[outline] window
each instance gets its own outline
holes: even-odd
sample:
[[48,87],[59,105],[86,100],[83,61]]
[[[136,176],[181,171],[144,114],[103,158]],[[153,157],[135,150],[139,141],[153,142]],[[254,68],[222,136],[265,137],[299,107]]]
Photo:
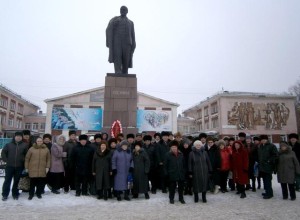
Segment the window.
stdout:
[[4,96],[1,96],[0,99],[0,106],[5,107],[3,108],[7,108],[8,104],[8,98]]
[[204,116],[208,116],[209,115],[208,112],[208,106],[204,108]]
[[33,123],[32,128],[32,130],[38,130],[38,126],[39,128],[38,123]]
[[205,121],[205,126],[204,124],[205,128],[205,129],[209,129],[209,121]]
[[201,109],[197,111],[198,117],[200,120],[202,117],[202,110]]
[[15,111],[16,107],[16,102],[12,100],[11,99],[10,106],[10,110]]
[[216,117],[217,118],[212,118],[212,128],[218,128],[219,124],[218,126],[218,118]]
[[43,130],[45,129],[45,123],[41,123],[40,125],[40,129]]
[[14,126],[14,122],[13,118],[9,118],[8,122],[8,126],[13,127]]
[[189,133],[189,131],[188,126],[183,126],[183,133]]
[[4,125],[6,122],[6,115],[4,114],[0,114],[0,125]]
[[21,119],[17,119],[16,122],[16,127],[21,129],[22,127],[22,120]]
[[200,122],[199,127],[199,129],[200,131],[204,129],[203,128],[202,122]]
[[218,106],[216,101],[215,103],[211,104],[211,114],[219,113],[218,112]]
[[24,106],[20,104],[18,104],[18,107],[17,112],[21,114],[23,114],[23,112]]
[[25,123],[25,129],[27,130],[31,130],[31,123]]
[[191,126],[190,129],[190,133],[194,133],[196,130],[195,126]]

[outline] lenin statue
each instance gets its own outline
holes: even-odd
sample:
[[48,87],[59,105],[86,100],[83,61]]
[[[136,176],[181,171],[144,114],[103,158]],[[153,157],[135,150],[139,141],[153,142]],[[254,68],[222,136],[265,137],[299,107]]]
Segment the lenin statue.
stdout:
[[122,6],[120,9],[121,16],[116,16],[110,20],[106,30],[106,45],[109,49],[109,60],[108,58],[109,63],[114,63],[115,73],[122,74],[128,74],[128,68],[132,68],[132,59],[136,44],[135,40],[134,23],[126,17],[128,10],[127,6]]

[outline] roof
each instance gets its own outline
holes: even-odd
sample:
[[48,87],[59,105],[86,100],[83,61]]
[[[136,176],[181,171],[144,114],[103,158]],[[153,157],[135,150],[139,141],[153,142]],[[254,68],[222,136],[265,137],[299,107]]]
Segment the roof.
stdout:
[[[103,86],[101,87],[94,88],[92,89],[86,90],[79,92],[66,95],[53,98],[44,100],[46,103],[49,102],[57,101],[58,100],[68,98],[75,96],[76,96],[89,93],[96,92],[100,90],[104,90],[105,87]],[[177,103],[175,103],[164,100],[147,94],[140,92],[138,92],[138,95],[141,95],[149,98],[152,99],[169,104],[170,105],[177,106],[178,108],[179,104]]]
[[222,91],[215,94],[211,97],[207,97],[207,99],[203,100],[189,108],[183,111],[183,112],[191,110],[198,107],[201,104],[208,101],[215,99],[219,97],[239,97],[243,96],[244,97],[248,97],[271,98],[284,98],[295,99],[296,97],[292,95],[285,94],[281,94],[263,93],[247,92],[233,91]]
[[18,99],[22,100],[24,102],[37,108],[38,109],[40,109],[40,107],[34,104],[23,97],[15,92],[11,90],[5,86],[1,84],[0,85],[0,89],[1,89],[10,94]]

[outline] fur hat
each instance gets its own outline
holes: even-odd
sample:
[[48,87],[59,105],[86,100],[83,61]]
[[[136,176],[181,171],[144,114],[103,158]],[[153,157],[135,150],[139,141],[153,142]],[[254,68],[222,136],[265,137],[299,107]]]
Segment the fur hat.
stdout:
[[98,138],[102,139],[102,135],[98,133],[94,135],[94,140],[96,140]]
[[88,141],[88,136],[84,134],[83,134],[79,136],[79,142],[80,140],[84,140]]
[[145,135],[143,138],[144,141],[148,141],[146,140],[150,141],[152,140],[152,139],[151,135]]
[[142,137],[142,133],[137,133],[136,136],[137,138],[138,136]]
[[260,138],[256,136],[254,138],[253,136],[253,141],[260,141]]
[[154,134],[154,138],[156,138],[156,136],[159,136],[161,139],[161,134],[158,132]]
[[220,147],[222,145],[226,146],[226,144],[224,140],[220,140],[215,144]]
[[134,134],[130,133],[128,134],[127,134],[126,138],[129,139],[129,138],[133,138],[134,139],[135,138]]
[[136,141],[134,144],[134,146],[138,146],[143,147],[143,143],[140,141]]
[[30,137],[31,133],[30,130],[23,130],[23,135],[29,135]]
[[70,130],[69,132],[69,136],[73,135],[74,133],[76,136],[76,131],[74,130]]
[[242,137],[246,138],[246,133],[242,132],[241,131],[238,135],[238,137]]
[[50,138],[48,139],[52,140],[52,138],[51,134],[46,133],[46,134],[43,135],[43,139]]
[[174,140],[169,143],[169,147],[175,146],[179,147],[179,143],[175,140]]
[[266,135],[260,135],[260,140],[265,140],[263,139],[268,140],[268,136]]
[[288,139],[290,139],[294,138],[298,140],[299,140],[299,135],[295,133],[292,133],[288,135]]
[[15,137],[18,136],[19,136],[23,137],[23,133],[19,131],[15,132]]
[[169,132],[165,131],[162,131],[161,133],[161,137],[165,136],[169,136]]
[[229,140],[230,141],[235,141],[235,138],[234,137],[230,137]]
[[199,136],[200,141],[202,138],[207,138],[207,134],[205,133],[200,133]]
[[228,136],[224,136],[223,139],[225,141],[229,141],[229,137]]

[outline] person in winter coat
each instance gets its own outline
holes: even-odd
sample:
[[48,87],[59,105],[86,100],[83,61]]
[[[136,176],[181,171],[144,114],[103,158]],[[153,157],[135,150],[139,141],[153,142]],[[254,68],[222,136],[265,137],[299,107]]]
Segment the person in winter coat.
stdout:
[[237,194],[241,194],[240,198],[244,198],[246,197],[245,188],[245,184],[247,184],[249,180],[248,175],[248,153],[241,141],[235,141],[233,145],[232,160],[232,169],[234,182],[236,183],[237,187]]
[[207,141],[207,145],[205,145],[206,149],[205,149],[207,152],[209,156],[212,168],[212,173],[211,177],[213,184],[212,188],[210,190],[215,193],[214,194],[218,193],[219,189],[220,174],[219,173],[221,166],[221,157],[219,149],[214,143],[214,141],[212,137],[209,137],[205,140]]
[[[299,138],[298,134],[294,133],[290,133],[292,134],[289,134],[288,139],[289,137],[289,144],[292,148],[292,149],[295,153],[299,163],[300,163],[300,144],[298,140],[299,140]],[[296,175],[296,177],[295,186],[297,191],[300,191],[300,175]]]
[[[231,191],[235,191],[235,183],[234,183],[232,171],[230,169],[228,176],[228,186],[229,186]],[[232,155],[233,144],[235,141],[236,140],[232,137],[230,137],[229,140],[229,145],[227,146],[228,152],[229,150],[231,157]]]
[[110,176],[112,176],[111,161],[111,153],[106,141],[101,141],[100,145],[96,151],[93,158],[92,169],[93,175],[95,176],[96,182],[97,195],[98,195],[97,199],[101,199],[104,198],[104,200],[108,200],[108,192],[110,189]]
[[255,163],[258,159],[258,150],[254,143],[252,142],[251,137],[252,136],[247,136],[246,139],[246,144],[245,146],[248,152],[249,163],[248,172],[249,181],[251,178],[252,185],[251,185],[248,183],[246,187],[246,190],[248,190],[251,188],[254,193],[256,190],[256,178],[254,175],[254,167]]
[[24,161],[28,146],[26,143],[22,142],[22,135],[24,135],[20,132],[16,132],[12,142],[5,145],[3,149],[2,148],[1,156],[2,160],[6,163],[5,172],[5,178],[2,189],[2,201],[6,201],[8,198],[10,191],[11,183],[13,178],[12,196],[17,201],[19,197],[19,193],[18,186],[21,175],[24,168]]
[[196,204],[199,200],[198,192],[202,193],[202,199],[203,203],[206,203],[207,201],[206,197],[206,193],[209,188],[209,176],[212,171],[212,169],[209,157],[202,142],[198,140],[196,140],[193,145],[192,152],[190,152],[188,162],[188,167],[190,178],[192,178],[194,195],[194,200]]
[[288,199],[288,188],[291,200],[295,200],[296,198],[295,187],[295,183],[296,175],[300,175],[300,168],[298,160],[295,154],[292,150],[290,146],[285,142],[281,142],[280,144],[280,148],[278,161],[277,166],[277,174],[278,182],[281,184],[283,199]]
[[[117,139],[115,138],[110,138],[108,142],[108,147],[110,150],[111,158],[112,156],[113,155],[115,150],[116,150],[117,144]],[[116,196],[116,194],[113,188],[114,188],[114,175],[110,175],[110,189],[108,191],[108,198],[112,198],[112,195]]]
[[225,141],[221,140],[217,142],[217,144],[220,150],[221,158],[221,166],[219,174],[220,176],[220,188],[222,193],[228,192],[227,187],[227,180],[229,172],[229,171],[231,168],[231,154],[229,150],[226,145]]
[[273,197],[272,180],[272,174],[275,170],[276,161],[278,157],[278,152],[276,146],[268,142],[268,136],[266,135],[260,135],[261,143],[258,149],[258,154],[259,170],[263,179],[265,193],[261,194],[263,195],[263,199],[269,199]]
[[148,176],[150,169],[150,161],[149,157],[147,153],[142,147],[143,146],[142,142],[135,142],[135,147],[133,153],[132,152],[133,158],[134,169],[133,174],[133,198],[138,198],[138,193],[142,193],[144,194],[146,199],[150,198],[148,193],[149,183]]
[[129,143],[126,141],[122,141],[117,149],[114,153],[112,157],[112,169],[114,177],[114,189],[116,192],[118,201],[121,201],[121,195],[122,191],[126,191],[124,193],[124,199],[128,201],[130,201],[129,195],[128,182],[128,175],[133,172],[133,165],[132,156],[131,152],[129,148]]
[[37,138],[35,143],[28,151],[25,158],[25,166],[26,172],[28,172],[30,179],[30,187],[28,200],[32,200],[36,187],[36,194],[39,199],[43,198],[42,197],[42,193],[45,185],[46,177],[47,174],[49,170],[51,162],[51,158],[49,150],[45,144],[43,144],[43,139],[41,138]]
[[84,134],[79,136],[79,142],[76,147],[72,149],[71,156],[71,163],[75,170],[75,183],[76,195],[78,198],[81,194],[84,195],[88,195],[88,181],[90,177],[92,174],[92,161],[94,152],[92,148],[88,143],[88,136]]
[[169,194],[170,204],[174,204],[174,199],[176,186],[178,185],[178,188],[179,200],[182,204],[186,204],[185,203],[183,195],[183,191],[185,178],[185,164],[183,154],[178,150],[179,144],[176,140],[169,142],[170,150],[166,155],[164,163],[165,175],[168,177],[169,181]]
[[[151,190],[152,194],[156,194],[156,191],[158,186],[157,167],[157,163],[155,151],[155,146],[151,143],[152,139],[153,138],[149,135],[146,135],[143,137],[144,143],[143,147],[146,152],[148,155],[150,162],[150,170],[148,176],[149,180],[151,184]],[[150,187],[149,188],[150,190]]]
[[[178,145],[181,147],[179,149],[183,154],[185,162],[185,166],[186,168],[188,167],[188,163],[190,152],[192,151],[192,147],[190,141],[191,140],[186,139],[182,141],[182,145]],[[186,171],[185,178],[184,195],[192,195],[192,180],[189,176],[189,173],[187,168]]]
[[63,155],[63,147],[66,141],[66,140],[65,136],[61,135],[57,138],[57,143],[54,143],[51,148],[51,164],[50,171],[49,175],[51,180],[49,184],[53,187],[52,188],[51,192],[55,194],[60,194],[59,190],[63,187],[64,179],[64,174]]
[[76,131],[72,130],[70,130],[69,133],[69,140],[66,142],[65,143],[63,147],[63,161],[65,173],[64,180],[64,191],[65,193],[69,192],[70,188],[72,190],[75,190],[75,173],[73,168],[71,165],[71,153],[73,148],[77,146],[76,133]]
[[159,180],[159,184],[161,189],[163,193],[167,193],[168,179],[167,180],[164,172],[165,170],[165,166],[164,162],[166,158],[166,155],[170,150],[168,143],[169,143],[169,132],[165,131],[161,132],[161,134],[162,138],[156,146],[156,155],[158,166],[158,174],[160,178]]

